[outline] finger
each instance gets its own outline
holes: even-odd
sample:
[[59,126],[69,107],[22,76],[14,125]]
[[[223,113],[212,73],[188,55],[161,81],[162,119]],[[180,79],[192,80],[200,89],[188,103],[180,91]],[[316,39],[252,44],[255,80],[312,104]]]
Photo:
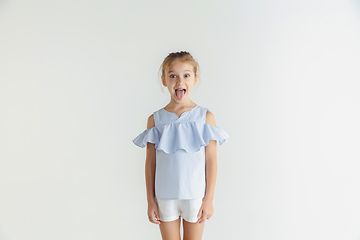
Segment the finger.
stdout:
[[150,221],[155,224],[160,224],[160,221],[156,219],[155,219],[154,215]]
[[158,218],[154,212],[153,217],[153,223],[158,224],[160,224],[159,216]]
[[198,213],[197,218],[200,219],[203,214],[202,212],[202,208],[201,207]]
[[206,217],[206,215],[203,215],[199,220],[198,222],[201,223],[205,221]]
[[150,222],[154,223],[155,224],[160,224],[160,221],[156,219],[155,220],[155,215],[153,211],[152,215],[151,213],[149,217]]
[[205,222],[205,217],[206,219],[207,215],[203,210],[202,215],[199,219],[199,223],[203,222],[204,220]]
[[160,219],[160,217],[158,211],[155,211],[155,217],[158,224],[161,224]]

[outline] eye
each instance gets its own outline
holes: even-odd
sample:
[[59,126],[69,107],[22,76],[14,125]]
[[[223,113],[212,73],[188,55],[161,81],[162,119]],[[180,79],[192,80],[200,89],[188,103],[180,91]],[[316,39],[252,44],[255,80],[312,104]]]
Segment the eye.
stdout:
[[190,74],[185,74],[185,77],[190,77]]
[[173,74],[172,74],[171,73],[170,78],[173,78],[177,76]]

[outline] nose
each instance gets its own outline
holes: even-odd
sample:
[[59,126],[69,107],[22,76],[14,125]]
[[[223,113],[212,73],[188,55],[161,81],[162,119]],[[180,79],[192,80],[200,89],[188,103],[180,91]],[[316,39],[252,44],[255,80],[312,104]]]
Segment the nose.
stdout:
[[181,75],[178,79],[179,86],[180,85],[182,85],[180,84],[184,82],[184,79]]

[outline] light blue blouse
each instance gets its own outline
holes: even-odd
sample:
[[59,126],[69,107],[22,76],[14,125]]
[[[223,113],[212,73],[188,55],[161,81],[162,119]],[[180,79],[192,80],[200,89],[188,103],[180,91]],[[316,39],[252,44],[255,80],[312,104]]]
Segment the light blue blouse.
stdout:
[[169,112],[163,108],[153,112],[155,126],[145,130],[134,139],[133,143],[142,148],[146,146],[147,142],[154,143],[156,151],[155,193],[156,199],[193,199],[202,198],[206,195],[205,162],[205,149],[204,147],[208,145],[210,140],[214,140],[219,141],[220,145],[226,142],[230,135],[220,128],[206,123],[206,116],[207,108],[197,105],[188,111],[182,113],[179,118],[174,112]]

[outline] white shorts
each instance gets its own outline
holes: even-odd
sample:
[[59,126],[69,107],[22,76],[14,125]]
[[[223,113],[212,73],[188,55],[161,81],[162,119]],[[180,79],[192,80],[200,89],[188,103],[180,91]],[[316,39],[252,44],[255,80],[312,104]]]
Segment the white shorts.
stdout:
[[194,223],[198,221],[197,215],[198,215],[201,206],[203,201],[203,198],[197,199],[183,199],[177,200],[179,199],[171,200],[164,200],[155,198],[155,201],[157,204],[161,221],[167,222],[176,220],[181,216],[185,221]]

